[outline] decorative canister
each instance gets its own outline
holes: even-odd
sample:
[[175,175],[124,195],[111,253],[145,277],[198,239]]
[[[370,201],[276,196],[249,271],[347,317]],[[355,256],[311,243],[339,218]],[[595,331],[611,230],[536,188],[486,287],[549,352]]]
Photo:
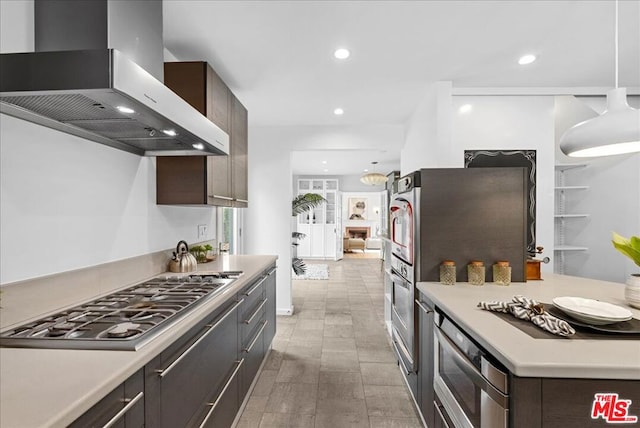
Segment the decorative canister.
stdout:
[[510,284],[511,280],[511,268],[508,261],[497,261],[493,266],[493,280],[495,284],[500,285],[504,285],[506,286]]
[[448,285],[454,285],[456,281],[456,269],[455,262],[451,260],[445,260],[441,262],[439,270],[439,275],[441,284]]
[[485,268],[483,262],[475,260],[470,262],[467,266],[468,282],[473,285],[484,285],[485,279]]

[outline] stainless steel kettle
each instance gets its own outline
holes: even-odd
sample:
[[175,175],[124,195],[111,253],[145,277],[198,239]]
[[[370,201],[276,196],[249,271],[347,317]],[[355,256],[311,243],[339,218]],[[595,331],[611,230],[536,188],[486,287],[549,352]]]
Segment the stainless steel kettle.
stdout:
[[187,243],[183,240],[180,240],[177,245],[176,250],[173,254],[173,258],[169,261],[168,266],[169,271],[178,273],[195,271],[197,268],[197,261],[195,257],[189,252]]

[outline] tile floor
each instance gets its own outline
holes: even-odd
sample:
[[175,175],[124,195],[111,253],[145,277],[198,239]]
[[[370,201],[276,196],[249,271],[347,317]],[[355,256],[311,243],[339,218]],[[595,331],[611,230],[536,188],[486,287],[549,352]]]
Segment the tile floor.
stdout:
[[349,427],[376,428],[418,428],[422,425],[398,367],[383,322],[383,273],[380,259],[345,259],[337,262],[318,261],[329,265],[329,280],[317,280],[293,281],[294,316],[277,318],[277,331],[272,350],[236,428],[325,428],[345,428]]

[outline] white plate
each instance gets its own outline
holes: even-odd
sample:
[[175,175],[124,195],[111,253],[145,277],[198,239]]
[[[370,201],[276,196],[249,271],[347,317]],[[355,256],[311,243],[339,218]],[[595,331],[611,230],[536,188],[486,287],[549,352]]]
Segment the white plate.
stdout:
[[580,321],[594,325],[604,325],[622,321],[626,321],[632,318],[632,313],[628,310],[622,307],[608,303],[596,300],[578,297],[563,296],[565,297],[557,297],[552,300],[554,305],[567,314]]

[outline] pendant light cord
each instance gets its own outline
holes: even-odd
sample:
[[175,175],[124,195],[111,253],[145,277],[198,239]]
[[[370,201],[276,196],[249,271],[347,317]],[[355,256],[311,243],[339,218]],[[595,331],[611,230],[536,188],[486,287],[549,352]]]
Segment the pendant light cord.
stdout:
[[618,72],[619,74],[618,67],[618,48],[619,50],[618,43],[618,0],[616,0],[615,3],[615,43],[614,41],[615,49],[615,88],[617,89],[619,85],[618,80]]

